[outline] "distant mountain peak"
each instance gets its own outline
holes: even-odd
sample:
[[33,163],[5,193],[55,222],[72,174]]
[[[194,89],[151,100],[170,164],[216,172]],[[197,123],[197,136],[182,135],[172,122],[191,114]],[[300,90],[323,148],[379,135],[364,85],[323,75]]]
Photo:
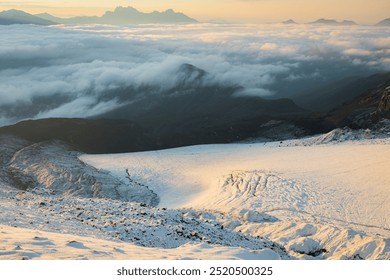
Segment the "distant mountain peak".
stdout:
[[138,11],[137,9],[131,6],[124,7],[122,6],[117,6],[115,9],[115,11],[125,10],[130,11],[128,10]]
[[390,18],[386,18],[388,19],[385,19],[376,24],[378,26],[390,26]]
[[197,21],[193,19],[182,13],[175,12],[173,9],[169,9],[163,12],[156,11],[149,13],[145,13],[140,11],[135,8],[130,6],[128,7],[118,6],[112,11],[106,11],[101,17],[93,16],[82,16],[65,19],[59,18],[54,17],[48,14],[42,14],[36,15],[42,18],[48,20],[55,20],[57,22],[65,24],[111,24],[115,25],[138,24],[153,24],[166,23],[170,24],[177,23],[196,23]]
[[117,6],[113,12],[115,13],[122,12],[138,12],[140,11],[135,8],[130,6],[127,7],[119,6],[118,7]]
[[349,20],[343,20],[341,23],[341,24],[346,25],[355,25],[357,24],[353,21]]
[[45,12],[43,13],[35,14],[35,16],[51,16],[49,13]]
[[293,21],[295,20],[290,19],[282,22],[284,23],[282,24],[297,24],[297,22]]
[[336,20],[332,19],[321,18],[315,21],[310,23],[311,24],[316,24],[333,25],[357,25],[354,21],[346,20],[344,20],[340,22]]
[[21,10],[14,9],[10,9],[8,10],[2,11],[1,14],[17,13],[21,13],[25,14],[27,13]]
[[26,24],[47,25],[52,25],[57,23],[55,22],[35,16],[20,10],[14,9],[4,11],[0,12],[0,25],[21,24]]
[[21,10],[13,9],[9,9],[11,10],[7,10],[0,12],[0,15],[5,16],[15,16],[24,15],[22,16],[31,15]]

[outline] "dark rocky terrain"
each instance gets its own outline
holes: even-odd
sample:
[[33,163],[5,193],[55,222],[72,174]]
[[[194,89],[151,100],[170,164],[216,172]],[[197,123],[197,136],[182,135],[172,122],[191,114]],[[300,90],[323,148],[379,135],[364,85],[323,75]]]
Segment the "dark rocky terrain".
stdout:
[[348,77],[328,84],[323,86],[295,94],[292,98],[296,104],[308,110],[316,112],[328,112],[335,108],[340,106],[357,98],[363,94],[367,94],[379,86],[390,81],[390,73],[386,72],[387,73],[379,73],[365,77],[357,76]]
[[326,119],[339,127],[347,126],[358,129],[361,128],[372,128],[382,119],[390,119],[390,81],[380,85],[374,89],[366,92],[353,100],[342,105],[336,108],[329,113]]

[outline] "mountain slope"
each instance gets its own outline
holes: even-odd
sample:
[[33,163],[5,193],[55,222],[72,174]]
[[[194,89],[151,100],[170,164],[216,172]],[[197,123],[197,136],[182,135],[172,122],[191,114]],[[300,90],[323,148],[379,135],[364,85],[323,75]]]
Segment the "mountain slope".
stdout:
[[51,25],[58,24],[54,21],[41,18],[27,13],[19,10],[12,9],[7,11],[0,12],[0,25],[22,24],[26,24],[45,25]]
[[[390,74],[379,74],[364,78],[354,77],[340,81],[325,88],[295,97],[295,101],[300,105],[310,109],[325,112],[335,107],[342,106],[328,114],[320,113],[312,113],[301,108],[289,99],[268,100],[255,96],[245,96],[241,87],[232,85],[228,86],[207,83],[211,78],[209,73],[190,64],[183,64],[175,77],[175,85],[171,88],[163,90],[149,87],[135,89],[129,88],[118,91],[115,95],[123,105],[93,119],[44,119],[32,121],[26,121],[10,126],[0,128],[0,134],[13,134],[29,141],[38,142],[57,139],[74,146],[81,151],[89,153],[112,153],[129,152],[168,148],[199,144],[220,143],[228,143],[245,140],[250,138],[280,140],[327,132],[335,128],[344,126],[361,127],[353,121],[349,121],[351,115],[354,111],[367,112],[374,123],[387,116],[387,98],[382,96],[385,85],[390,84]],[[371,92],[373,88],[379,90],[370,101],[353,100],[364,93]],[[351,101],[353,105],[341,106],[344,103]],[[109,93],[104,98],[113,98]],[[358,114],[360,119],[366,115]]]
[[[267,100],[256,96],[246,96],[242,94],[243,90],[240,86],[211,84],[206,81],[211,80],[209,73],[192,65],[182,64],[176,77],[177,81],[176,85],[172,88],[159,94],[155,94],[152,98],[141,98],[112,111],[96,117],[111,119],[125,119],[134,121],[143,127],[147,128],[148,132],[164,146],[171,147],[185,145],[212,143],[223,143],[240,140],[256,136],[260,126],[271,120],[289,120],[306,115],[306,111],[296,105],[293,101],[286,99]],[[147,88],[143,92],[151,91],[153,89]]]
[[343,104],[343,103],[351,101],[355,98],[368,91],[373,89],[390,80],[390,73],[383,73],[381,74],[377,74],[366,77],[351,77],[340,80],[325,86],[292,96],[292,99],[300,106],[307,109],[320,112],[326,112]]
[[120,152],[124,150],[133,151],[146,150],[158,147],[145,132],[142,128],[129,121],[119,120],[98,120],[76,119],[44,119],[33,121],[24,121],[14,125],[0,128],[0,135],[14,135],[33,142],[39,142],[51,140],[61,140],[81,151],[89,153],[107,153]]
[[329,121],[340,127],[344,126],[348,126],[352,128],[372,128],[379,125],[376,124],[383,119],[390,119],[390,79],[386,82],[372,90],[367,91],[355,99],[340,106],[330,112],[327,118]]
[[[209,96],[205,93],[201,96],[192,96],[160,100],[153,108],[147,109],[142,113],[142,109],[134,115],[131,109],[136,107],[129,106],[115,111],[110,115],[105,115],[106,119],[47,119],[24,121],[13,125],[0,128],[0,135],[15,135],[33,142],[38,142],[56,139],[64,141],[82,151],[90,153],[114,153],[167,148],[187,145],[211,143],[225,143],[259,136],[263,124],[273,119],[290,119],[306,113],[289,100],[278,100],[268,101],[246,98],[236,101],[233,97],[221,104],[218,110],[213,111],[213,106],[217,106],[219,100],[224,100],[217,95]],[[210,100],[209,107],[203,108],[202,103],[206,103]],[[192,101],[197,103],[192,111]]]
[[[251,137],[258,137],[262,130],[267,129],[263,125],[273,120],[284,121],[293,124],[299,120],[308,118],[307,112],[288,99],[267,100],[256,96],[245,96],[241,87],[233,85],[227,86],[213,82],[210,74],[201,69],[189,64],[182,64],[174,78],[174,85],[170,88],[164,89],[148,86],[137,88],[118,89],[115,93],[109,93],[99,98],[118,98],[122,106],[102,115],[96,116],[92,119],[45,119],[33,121],[25,121],[12,126],[0,128],[0,134],[13,134],[27,140],[37,142],[55,139],[61,140],[76,147],[82,151],[90,153],[114,153],[166,148],[196,144],[217,143],[224,143],[241,140]],[[42,103],[41,99],[34,108],[39,109]],[[4,108],[5,113],[9,108]]]

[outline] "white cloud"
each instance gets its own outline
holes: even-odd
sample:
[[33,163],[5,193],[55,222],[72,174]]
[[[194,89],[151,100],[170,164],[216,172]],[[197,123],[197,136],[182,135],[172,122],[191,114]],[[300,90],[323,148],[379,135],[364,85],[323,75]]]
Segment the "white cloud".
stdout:
[[[262,96],[294,93],[294,86],[315,85],[319,82],[340,78],[350,75],[361,74],[390,69],[390,30],[381,28],[356,26],[351,27],[298,25],[294,26],[276,25],[226,25],[199,24],[182,26],[168,25],[149,25],[124,27],[102,26],[64,26],[60,28],[32,26],[0,26],[0,110],[0,119],[2,123],[15,121],[14,117],[8,116],[7,109],[22,104],[35,104],[37,98],[47,98],[53,96],[63,96],[62,102],[52,102],[48,108],[42,108],[31,117],[64,116],[92,116],[120,106],[119,97],[115,95],[116,90],[128,88],[153,87],[158,89],[155,94],[173,87],[184,77],[177,71],[183,63],[192,64],[210,73],[210,78],[204,82],[243,86],[243,91],[239,94]],[[127,99],[132,99],[130,90]],[[21,114],[20,119],[27,117]]]
[[71,118],[75,116],[80,117],[88,117],[107,112],[119,106],[115,99],[105,102],[98,102],[94,97],[84,96],[62,105],[51,110],[44,111],[37,114],[35,118],[67,117]]

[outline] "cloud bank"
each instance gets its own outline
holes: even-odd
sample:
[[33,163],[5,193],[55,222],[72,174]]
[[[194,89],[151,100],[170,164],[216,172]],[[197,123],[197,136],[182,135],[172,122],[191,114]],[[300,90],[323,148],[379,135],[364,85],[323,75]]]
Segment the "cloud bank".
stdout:
[[202,83],[238,86],[242,88],[236,95],[250,95],[270,97],[289,96],[320,84],[354,75],[368,75],[376,72],[390,71],[390,30],[386,28],[358,26],[347,27],[295,25],[227,25],[198,24],[185,26],[165,25],[153,25],[118,27],[110,26],[70,26],[50,27],[28,26],[0,26],[0,122],[0,126],[28,118],[61,117],[88,117],[110,111],[135,98],[153,98],[153,94],[162,94],[177,86],[186,74],[180,72],[180,66],[186,63],[193,65],[210,73]]

